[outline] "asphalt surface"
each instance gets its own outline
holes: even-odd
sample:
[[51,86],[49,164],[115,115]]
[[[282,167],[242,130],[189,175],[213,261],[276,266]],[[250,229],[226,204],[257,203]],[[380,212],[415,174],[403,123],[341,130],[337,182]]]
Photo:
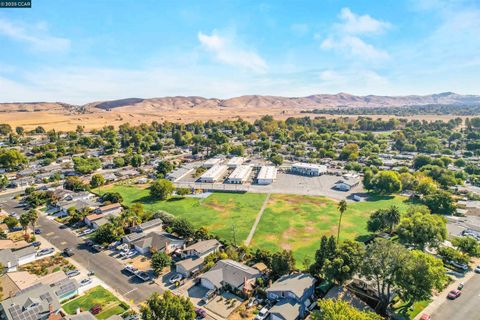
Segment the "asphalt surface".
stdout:
[[433,320],[451,320],[455,319],[468,320],[480,320],[480,274],[475,274],[470,280],[465,283],[465,286],[462,290],[461,296],[454,300],[450,300],[446,299],[431,315]]
[[164,291],[156,284],[147,282],[142,282],[137,278],[133,276],[129,276],[122,272],[123,266],[119,261],[103,252],[93,253],[88,246],[83,243],[84,240],[78,237],[69,229],[58,223],[40,215],[38,223],[42,231],[42,236],[61,251],[68,247],[73,249],[75,254],[71,258],[88,270],[95,272],[95,275],[120,294],[128,301],[132,301],[137,304],[146,300],[153,292],[160,292]]

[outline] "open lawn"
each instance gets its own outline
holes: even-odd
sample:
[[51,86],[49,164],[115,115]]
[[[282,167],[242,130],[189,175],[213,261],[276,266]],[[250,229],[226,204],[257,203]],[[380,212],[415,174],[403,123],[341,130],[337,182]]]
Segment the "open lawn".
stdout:
[[[336,235],[339,215],[337,208],[338,201],[326,197],[298,195],[272,194],[251,242],[250,246],[275,251],[286,249],[292,251],[299,268],[306,257],[312,261],[322,235]],[[137,202],[142,203],[147,211],[164,210],[178,217],[186,218],[197,227],[205,227],[212,233],[226,240],[233,240],[233,226],[235,226],[235,232],[237,243],[241,243],[245,240],[266,197],[266,194],[244,193],[213,193],[205,199],[193,198],[174,198],[168,201],[158,201],[149,197],[149,191],[136,186],[115,185],[100,188],[96,193],[113,192],[118,192],[123,196],[125,205],[130,205]],[[371,195],[367,201],[349,203],[342,220],[341,239],[354,239],[361,240],[368,236],[366,228],[368,217],[375,210],[395,205],[404,210],[408,205],[405,198],[400,196],[385,196]]]
[[111,293],[107,290],[101,286],[97,286],[88,291],[80,297],[70,301],[66,303],[62,306],[65,311],[69,314],[75,314],[76,310],[79,308],[84,311],[90,310],[94,305],[100,305],[102,309],[100,313],[96,315],[96,319],[106,319],[113,315],[118,315],[123,313],[129,309],[128,305],[126,303],[122,302]]
[[[315,196],[285,195],[274,194],[270,199],[255,233],[251,246],[276,251],[283,249],[292,250],[298,266],[301,267],[305,257],[312,261],[319,244],[320,237],[324,235],[337,235],[337,230],[339,214],[337,207],[338,201],[327,198]],[[378,209],[396,205],[401,209],[405,209],[408,205],[403,197],[397,196],[384,197],[376,196],[371,196],[369,201],[348,204],[347,210],[343,215],[340,239],[360,239],[369,233],[365,230],[370,213]]]
[[124,199],[123,204],[128,206],[138,202],[143,204],[146,211],[154,212],[160,210],[164,210],[178,217],[185,218],[191,222],[195,227],[205,227],[209,232],[229,241],[233,241],[234,229],[237,243],[242,243],[247,237],[258,213],[266,197],[266,194],[244,193],[245,194],[233,193],[214,193],[205,199],[188,197],[182,198],[173,198],[167,201],[160,201],[150,198],[148,189],[142,189],[134,186],[114,185],[115,186],[103,187],[95,192],[102,194],[106,192],[119,192]]

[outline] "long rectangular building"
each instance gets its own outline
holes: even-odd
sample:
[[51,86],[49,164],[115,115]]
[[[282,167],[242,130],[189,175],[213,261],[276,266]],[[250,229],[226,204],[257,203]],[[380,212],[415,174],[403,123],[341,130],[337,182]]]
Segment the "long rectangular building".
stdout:
[[224,176],[228,169],[229,168],[225,165],[215,165],[202,174],[199,179],[200,182],[211,183],[213,183],[219,180]]
[[273,183],[273,182],[276,178],[277,174],[277,168],[274,166],[262,166],[257,176],[257,183],[261,185],[267,185]]
[[236,169],[232,172],[228,178],[228,182],[231,183],[238,184],[242,184],[246,182],[249,178],[252,172],[252,167],[248,165],[241,165],[236,167]]
[[233,157],[227,162],[227,166],[230,168],[237,168],[237,167],[242,165],[245,161],[245,158],[243,157]]
[[218,165],[224,160],[220,158],[210,158],[205,161],[203,165],[206,168],[210,168],[214,166]]
[[319,176],[326,173],[327,171],[327,167],[326,165],[322,165],[307,163],[294,163],[291,168],[291,172],[297,174],[309,176]]

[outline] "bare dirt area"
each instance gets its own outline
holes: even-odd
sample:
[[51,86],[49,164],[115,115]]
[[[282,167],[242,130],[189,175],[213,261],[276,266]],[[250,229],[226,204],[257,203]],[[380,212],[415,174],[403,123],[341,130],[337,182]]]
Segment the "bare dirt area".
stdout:
[[[143,107],[126,107],[116,108],[111,111],[96,111],[88,113],[72,114],[71,113],[39,111],[31,112],[0,112],[0,123],[5,123],[9,124],[13,127],[21,126],[27,130],[31,130],[38,126],[41,126],[48,130],[53,129],[60,131],[74,130],[79,125],[84,126],[86,130],[97,129],[106,126],[112,126],[117,127],[124,123],[128,123],[132,125],[137,125],[154,121],[161,122],[167,121],[174,122],[187,122],[213,120],[232,120],[240,118],[249,121],[253,121],[265,115],[271,115],[276,119],[285,119],[289,117],[316,117],[337,118],[341,117],[356,118],[356,115],[348,116],[330,115],[303,113],[301,109],[270,108],[246,108],[242,107],[208,108],[169,108],[161,110],[150,110]],[[458,116],[440,116],[427,115],[421,116],[402,117],[408,119],[414,119],[431,121],[438,120],[442,120],[447,121]],[[376,118],[386,119],[395,118],[395,116],[379,115],[372,115],[371,118],[378,119]]]

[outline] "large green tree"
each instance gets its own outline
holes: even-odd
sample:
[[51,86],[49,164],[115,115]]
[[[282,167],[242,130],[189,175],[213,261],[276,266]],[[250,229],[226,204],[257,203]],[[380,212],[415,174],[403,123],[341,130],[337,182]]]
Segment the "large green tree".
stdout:
[[402,219],[397,229],[397,232],[400,242],[407,246],[411,246],[420,250],[423,250],[427,247],[436,247],[447,238],[447,234],[446,221],[444,217],[438,215],[421,213],[422,212],[417,212],[402,218]]
[[338,245],[332,258],[326,260],[324,267],[326,276],[340,284],[342,284],[351,279],[355,273],[359,271],[365,251],[363,244],[359,242],[349,240],[345,240]]
[[390,194],[402,191],[402,185],[401,181],[400,176],[397,172],[393,171],[381,171],[375,175],[372,180],[371,183],[375,191],[382,194]]
[[181,296],[174,295],[168,290],[161,295],[157,293],[153,293],[151,297],[141,306],[142,320],[168,320],[172,319],[181,320],[195,320],[196,315],[194,306],[190,300]]
[[164,252],[154,252],[151,258],[151,266],[156,276],[157,275],[158,276],[166,267],[170,265],[172,261],[170,257]]
[[294,270],[295,266],[295,261],[291,251],[283,250],[284,251],[274,253],[272,257],[271,267],[272,273],[273,278],[278,278],[283,275],[289,274]]
[[150,189],[150,193],[151,197],[161,200],[165,200],[169,198],[173,192],[174,190],[174,186],[172,182],[168,180],[164,179],[158,179],[151,184]]
[[339,299],[338,300],[330,299],[320,299],[318,301],[319,311],[314,311],[312,314],[312,320],[345,320],[349,319],[362,320],[382,320],[383,318],[379,315],[373,312],[362,311],[354,307],[347,302]]
[[368,231],[373,232],[388,232],[392,234],[396,226],[400,222],[401,214],[399,208],[395,206],[391,206],[390,208],[386,209],[379,209],[372,213],[367,223],[367,227]]

